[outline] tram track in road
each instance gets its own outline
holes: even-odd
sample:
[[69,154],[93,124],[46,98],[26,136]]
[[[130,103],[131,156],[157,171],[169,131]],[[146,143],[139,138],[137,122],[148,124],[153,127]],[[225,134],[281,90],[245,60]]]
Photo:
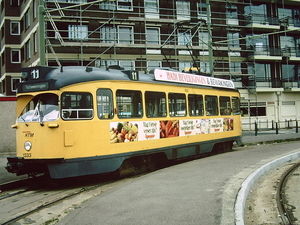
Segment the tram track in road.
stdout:
[[[34,220],[29,218],[30,216],[37,217],[45,217],[45,219],[41,219],[41,221],[36,221],[37,224],[44,224],[47,220],[51,220],[55,217],[55,213],[51,214],[52,213],[40,213],[44,210],[53,206],[56,206],[66,200],[70,200],[75,197],[90,191],[101,189],[101,187],[114,183],[116,180],[105,178],[99,181],[90,181],[85,179],[79,183],[77,179],[70,182],[75,182],[73,183],[67,182],[59,185],[52,180],[52,184],[48,181],[44,183],[40,183],[37,185],[29,186],[21,190],[8,190],[0,194],[0,212],[1,216],[0,220],[0,224],[3,225],[14,224],[12,223],[18,222],[22,224]],[[63,210],[59,206],[59,214]],[[50,219],[47,219],[47,214],[49,214]],[[94,179],[98,179],[95,176]],[[101,192],[103,190],[98,190]],[[32,215],[36,214],[36,216]]]
[[288,193],[287,195],[286,189],[287,185],[292,177],[295,175],[300,175],[294,171],[299,170],[300,166],[300,162],[294,165],[290,168],[283,174],[282,178],[279,183],[278,186],[277,197],[276,195],[278,209],[280,216],[284,225],[289,225],[296,224],[297,219],[294,214],[294,210],[297,208],[289,202]]

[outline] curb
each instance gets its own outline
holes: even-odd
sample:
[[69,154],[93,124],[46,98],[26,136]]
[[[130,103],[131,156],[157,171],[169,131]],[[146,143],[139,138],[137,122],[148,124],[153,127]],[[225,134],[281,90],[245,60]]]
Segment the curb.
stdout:
[[237,195],[235,206],[235,224],[238,225],[244,225],[244,212],[247,198],[250,190],[253,186],[256,181],[264,174],[272,169],[277,167],[289,161],[296,159],[300,157],[300,150],[299,152],[293,153],[289,155],[285,156],[282,157],[272,161],[264,165],[259,168],[246,178],[246,179],[242,184],[240,189]]

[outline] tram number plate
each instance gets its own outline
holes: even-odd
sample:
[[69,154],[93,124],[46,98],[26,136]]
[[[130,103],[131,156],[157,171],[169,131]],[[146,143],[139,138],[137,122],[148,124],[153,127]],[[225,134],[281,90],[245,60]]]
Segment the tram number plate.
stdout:
[[24,157],[28,158],[31,157],[31,153],[23,153],[23,157],[26,158]]

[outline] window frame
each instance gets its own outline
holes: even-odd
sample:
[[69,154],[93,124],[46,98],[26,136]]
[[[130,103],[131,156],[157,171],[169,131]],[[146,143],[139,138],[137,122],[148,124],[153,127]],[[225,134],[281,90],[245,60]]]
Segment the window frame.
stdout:
[[26,61],[30,59],[31,57],[31,47],[30,38],[25,44],[25,59]]
[[[113,93],[111,89],[105,88],[100,88],[96,90],[97,106],[97,114],[99,119],[112,119],[114,116],[114,108]],[[108,99],[108,101],[102,101],[105,100],[103,97],[109,98]],[[100,92],[104,93],[100,96]],[[99,96],[100,97],[103,99],[100,100]],[[99,103],[102,103],[100,107]],[[102,110],[99,109],[103,108],[102,109]],[[101,114],[100,112],[101,110]]]
[[[187,108],[186,103],[187,103],[186,99],[186,95],[184,93],[180,93],[170,92],[168,94],[168,100],[169,116],[172,117],[185,117],[187,114]],[[180,113],[181,109],[183,103],[184,109],[184,113]],[[184,102],[180,102],[180,100],[184,100]]]
[[219,96],[219,101],[220,115],[230,115],[232,114],[231,99],[229,96]]
[[[219,114],[219,105],[218,96],[214,95],[205,95],[205,112],[206,116],[218,116]],[[214,101],[215,100],[217,101]]]
[[[142,92],[139,90],[118,89],[117,89],[115,94],[116,98],[116,102],[117,114],[118,118],[142,118],[143,116],[143,103]],[[139,96],[134,95],[139,93]]]
[[[68,27],[68,38],[69,40],[80,41],[88,41],[88,25],[82,24],[83,25],[73,24],[69,24]],[[84,27],[87,30],[83,30]]]
[[[21,63],[21,50],[19,49],[11,49],[10,54],[11,52],[11,63],[16,64],[17,63]],[[18,60],[16,61],[13,60],[13,55],[14,57],[13,52],[17,52],[18,56]]]
[[232,111],[233,115],[239,115],[241,114],[240,103],[240,98],[238,97],[232,96],[231,99]]
[[[200,116],[204,116],[204,104],[203,95],[199,94],[188,94],[188,102],[189,110],[188,108],[189,114],[189,116],[193,117]],[[195,102],[200,99],[200,104],[196,104],[199,102]],[[198,106],[199,108],[196,107]],[[193,99],[193,103],[192,101]],[[198,110],[198,114],[197,112]]]
[[30,10],[29,9],[25,12],[24,17],[24,25],[26,31],[30,26],[31,24],[30,15]]
[[[94,115],[93,96],[90,92],[63,92],[61,95],[61,104],[60,102],[61,108],[61,118],[64,120],[89,120],[93,119]],[[90,98],[88,102],[81,102],[83,96],[84,97]],[[82,103],[86,104],[86,107],[82,107]],[[70,98],[65,97],[65,95],[70,95]],[[72,95],[77,99],[70,99],[72,98],[71,94]],[[81,94],[81,98],[79,100],[78,98]]]
[[176,1],[176,15],[178,20],[189,20],[191,17],[191,7],[190,2],[186,1]]
[[[117,10],[124,11],[133,11],[133,0],[117,0]],[[127,2],[128,6],[126,5],[125,5]],[[129,8],[128,9],[126,8],[125,7],[125,6]],[[121,4],[122,2],[123,4]]]
[[[20,35],[21,31],[20,26],[20,21],[10,21],[10,35]],[[13,24],[17,24],[17,32],[12,32],[14,31]]]
[[[146,27],[146,44],[149,45],[161,45],[160,34],[160,28],[158,27]],[[152,33],[152,34],[147,31],[151,31],[149,30],[155,31],[153,30],[157,31],[157,35]],[[148,40],[152,38],[150,37],[153,36],[157,37],[157,40]]]
[[[133,26],[118,26],[118,30],[117,35],[119,45],[120,44],[134,44],[134,31]],[[130,39],[122,39],[120,38],[121,34],[121,32],[119,32],[123,29],[125,29],[128,28],[129,30],[128,35],[129,33]]]
[[[145,99],[145,104],[146,108],[145,111],[146,115],[148,118],[161,117],[166,117],[167,115],[167,101],[166,94],[165,92],[151,91],[146,91],[144,95]],[[150,97],[154,99],[150,101]],[[162,99],[164,99],[164,103],[163,104]],[[153,112],[148,112],[151,110]]]

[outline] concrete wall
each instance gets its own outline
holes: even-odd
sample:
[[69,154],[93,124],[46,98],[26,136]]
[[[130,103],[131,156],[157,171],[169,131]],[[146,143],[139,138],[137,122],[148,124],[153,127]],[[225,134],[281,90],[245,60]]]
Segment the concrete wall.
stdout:
[[11,125],[15,124],[16,118],[16,101],[0,101],[0,154],[15,155],[16,145],[16,130],[11,128]]

